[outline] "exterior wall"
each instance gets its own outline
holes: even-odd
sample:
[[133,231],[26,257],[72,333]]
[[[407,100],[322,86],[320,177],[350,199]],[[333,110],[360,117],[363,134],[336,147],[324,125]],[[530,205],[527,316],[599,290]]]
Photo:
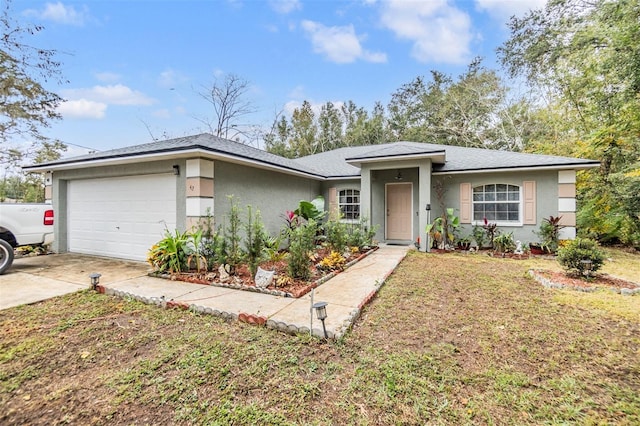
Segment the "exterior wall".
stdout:
[[[52,178],[52,202],[56,217],[54,224],[55,240],[52,247],[53,251],[60,253],[68,251],[67,230],[67,181],[79,179],[104,178],[122,176],[129,176],[173,173],[173,166],[178,165],[181,171],[185,170],[185,160],[169,160],[116,166],[94,167],[64,171],[54,171]],[[186,225],[185,186],[185,173],[181,172],[177,178],[176,193],[177,211],[176,224],[179,229],[184,230]]]
[[320,182],[313,180],[235,164],[221,161],[215,161],[215,218],[216,226],[220,226],[224,217],[229,214],[230,206],[227,196],[234,195],[239,206],[243,208],[250,204],[254,209],[259,209],[266,229],[272,234],[278,233],[284,224],[282,215],[288,210],[295,210],[301,200],[311,200],[322,193]]
[[[538,231],[542,219],[551,215],[556,216],[563,214],[559,209],[558,193],[559,193],[558,171],[553,171],[486,173],[479,173],[459,175],[434,175],[432,189],[434,195],[432,206],[432,220],[443,213],[443,208],[452,207],[456,210],[455,214],[460,216],[460,183],[470,183],[472,188],[479,185],[498,183],[516,185],[522,188],[525,181],[536,181],[536,218],[534,224],[512,225],[499,225],[499,229],[504,232],[513,232],[514,240],[519,240],[525,243],[539,241],[539,237],[533,232]],[[472,228],[474,224],[483,225],[475,222],[472,217],[472,224],[462,224],[459,234],[461,236],[471,235]],[[443,185],[445,191],[442,202],[436,197],[436,187],[440,181]]]

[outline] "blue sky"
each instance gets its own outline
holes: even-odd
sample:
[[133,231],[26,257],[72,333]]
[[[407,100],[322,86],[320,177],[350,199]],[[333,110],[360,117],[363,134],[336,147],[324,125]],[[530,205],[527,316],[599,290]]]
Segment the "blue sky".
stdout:
[[211,107],[196,93],[226,74],[236,74],[251,84],[245,99],[254,105],[256,112],[242,118],[242,125],[270,126],[277,112],[289,113],[305,99],[318,106],[329,101],[339,103],[350,100],[370,111],[377,100],[386,106],[393,92],[419,75],[427,76],[432,69],[455,75],[461,74],[474,56],[485,57],[485,66],[497,68],[495,50],[509,35],[505,24],[511,14],[521,16],[531,7],[542,7],[545,0],[429,0],[417,1],[358,0],[354,1],[252,0],[181,1],[159,0],[115,0],[55,1],[13,0],[13,9],[20,21],[42,24],[46,28],[29,42],[40,47],[61,51],[62,71],[69,84],[48,87],[67,100],[59,107],[64,120],[53,124],[46,134],[71,145],[69,155],[86,153],[76,145],[102,150],[149,142],[155,137],[176,137],[207,131],[199,118],[212,117]]

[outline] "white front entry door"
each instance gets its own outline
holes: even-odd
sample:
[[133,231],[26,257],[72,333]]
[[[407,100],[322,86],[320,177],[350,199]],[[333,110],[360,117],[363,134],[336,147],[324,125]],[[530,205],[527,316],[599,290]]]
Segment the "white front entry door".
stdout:
[[68,251],[73,252],[136,260],[146,260],[148,250],[163,237],[166,228],[173,232],[176,226],[176,177],[172,174],[158,174],[94,179],[72,180],[67,183],[67,225]]
[[396,183],[392,184],[386,184],[385,190],[386,196],[386,240],[413,240],[412,229],[412,191],[412,183]]

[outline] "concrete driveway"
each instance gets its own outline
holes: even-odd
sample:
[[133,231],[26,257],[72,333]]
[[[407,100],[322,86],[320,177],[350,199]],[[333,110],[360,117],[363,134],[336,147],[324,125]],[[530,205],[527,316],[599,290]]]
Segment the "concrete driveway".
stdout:
[[19,258],[14,260],[12,267],[4,275],[0,275],[0,310],[24,304],[29,304],[91,287],[89,275],[94,272],[101,273],[100,284],[106,284],[128,280],[146,275],[150,269],[149,265],[145,263],[66,253],[61,254]]

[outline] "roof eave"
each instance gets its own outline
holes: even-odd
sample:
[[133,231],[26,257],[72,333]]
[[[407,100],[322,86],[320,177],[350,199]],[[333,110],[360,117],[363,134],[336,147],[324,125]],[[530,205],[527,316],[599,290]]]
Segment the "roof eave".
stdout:
[[499,172],[522,171],[560,170],[565,170],[569,169],[574,170],[578,170],[591,169],[600,167],[600,162],[596,162],[592,163],[570,163],[557,165],[535,166],[519,166],[495,168],[462,169],[461,170],[441,171],[433,171],[431,175],[446,175],[465,174],[488,173]]
[[142,161],[158,161],[174,159],[190,158],[196,155],[200,157],[226,161],[232,163],[251,166],[257,168],[276,171],[291,175],[319,180],[324,180],[325,176],[320,174],[305,171],[245,157],[231,154],[213,149],[200,146],[185,148],[178,148],[162,150],[137,154],[122,154],[93,160],[89,159],[75,161],[72,159],[66,162],[59,162],[55,164],[51,164],[35,165],[23,167],[23,170],[30,172],[39,172],[58,171],[90,167],[119,165],[135,163]]

